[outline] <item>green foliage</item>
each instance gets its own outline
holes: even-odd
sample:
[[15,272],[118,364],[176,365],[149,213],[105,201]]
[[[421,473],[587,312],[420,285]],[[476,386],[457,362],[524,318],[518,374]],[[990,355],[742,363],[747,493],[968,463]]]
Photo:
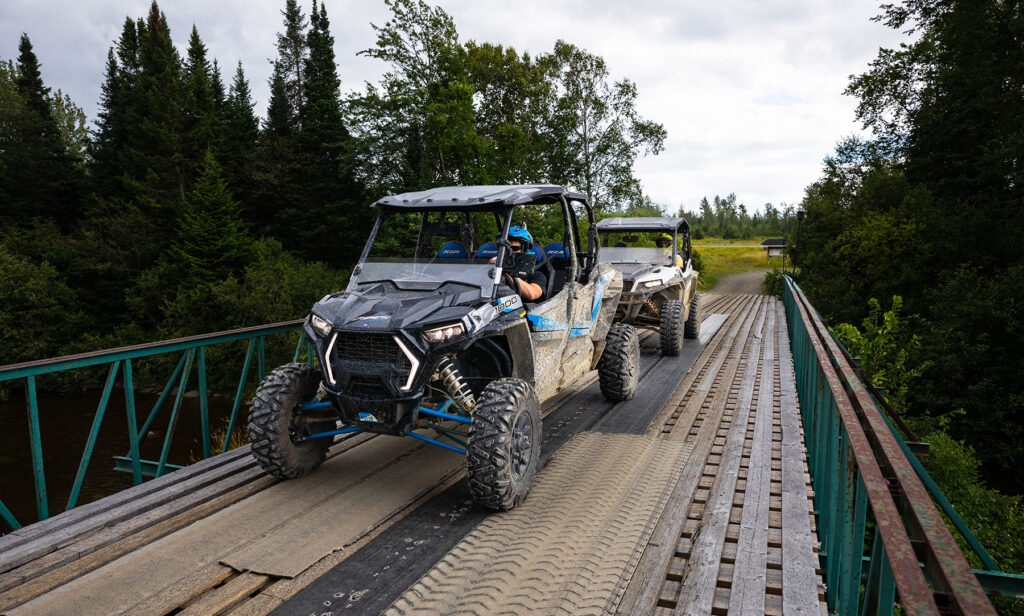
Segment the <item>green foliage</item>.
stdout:
[[950,423],[951,435],[972,444],[984,466],[989,483],[1008,491],[1019,492],[1022,484],[1016,465],[1024,435],[1024,386],[1021,379],[1024,363],[1020,353],[1024,340],[1024,262],[1018,261],[999,273],[987,274],[980,268],[962,267],[944,274],[943,279],[926,295],[927,311],[927,327],[922,335],[925,354],[935,363],[925,380],[912,392],[912,406],[938,412],[947,409],[964,409],[965,413]]
[[254,259],[237,276],[232,275],[217,281],[179,288],[175,296],[169,299],[164,309],[160,332],[163,339],[295,319],[303,317],[314,303],[326,294],[340,290],[346,281],[346,276],[322,263],[308,263],[284,251],[278,242],[271,240],[260,240],[254,244]]
[[642,118],[636,110],[637,86],[627,78],[613,82],[603,59],[563,40],[556,43],[553,52],[533,58],[509,48],[479,42],[460,43],[454,22],[446,12],[421,0],[387,0],[393,16],[384,26],[376,26],[377,45],[360,53],[387,62],[390,68],[379,87],[371,85],[348,101],[349,121],[357,138],[365,182],[371,189],[386,192],[423,189],[440,184],[523,182],[554,182],[586,191],[596,208],[620,211],[644,200],[632,168],[637,157],[662,151],[666,134],[663,125]]
[[693,269],[697,270],[698,272],[702,272],[705,268],[704,261],[700,252],[697,249],[693,248],[691,250],[691,261]]
[[872,297],[869,301],[869,315],[864,319],[860,330],[848,323],[840,323],[833,328],[834,333],[844,344],[852,356],[860,359],[860,366],[865,375],[875,385],[886,389],[886,397],[895,410],[901,412],[907,409],[906,401],[910,385],[931,365],[930,361],[919,362],[918,358],[921,345],[920,336],[909,334],[900,319],[903,298],[893,295],[891,309],[883,313],[880,302]]
[[[0,63],[0,169],[3,175],[3,206],[0,210],[0,222],[17,225],[26,224],[34,217],[44,217],[58,221],[67,229],[80,214],[84,178],[79,157],[72,150],[54,116],[54,106],[49,87],[44,86],[40,66],[28,36],[24,34],[20,37],[18,63]],[[64,128],[74,120],[63,116]]]
[[190,193],[179,214],[179,230],[176,241],[171,245],[168,256],[178,278],[177,282],[188,287],[224,279],[240,270],[251,259],[251,241],[245,231],[238,213],[237,203],[233,200],[212,153],[208,150],[205,157],[204,167],[194,190]]
[[1022,291],[1019,230],[1024,224],[1024,177],[1017,161],[1024,146],[1024,110],[1019,103],[1019,89],[1024,82],[1023,7],[1017,3],[909,0],[884,7],[880,21],[893,28],[914,33],[914,39],[895,49],[882,49],[864,73],[852,78],[847,92],[860,100],[856,115],[874,134],[872,140],[847,139],[825,161],[823,177],[809,188],[803,205],[807,215],[796,259],[803,287],[823,315],[835,321],[859,321],[867,298],[898,294],[905,298],[909,330],[920,337],[922,359],[932,363],[905,397],[911,415],[943,416],[958,411],[947,424],[951,436],[972,445],[991,484],[1018,493],[1024,484],[1014,465],[1023,437],[1024,379]]
[[[224,129],[224,136],[219,158],[223,166],[224,176],[230,190],[239,200],[247,214],[251,214],[264,208],[258,206],[257,191],[253,188],[257,178],[254,170],[257,163],[259,131],[259,122],[254,113],[254,104],[251,97],[251,91],[240,61],[239,62],[224,107],[223,115]],[[252,216],[249,220],[253,222],[259,216]]]
[[738,202],[735,194],[731,193],[723,198],[716,194],[710,202],[706,197],[701,200],[698,211],[687,211],[681,207],[678,215],[687,219],[690,224],[693,238],[716,237],[724,239],[750,239],[757,236],[792,237],[796,225],[794,207],[784,205],[781,210],[770,203],[765,204],[763,213],[759,211],[749,212],[747,206]]
[[[1002,570],[1017,573],[1024,572],[1024,535],[1020,531],[1024,526],[1024,504],[1021,496],[1009,496],[987,486],[980,472],[980,464],[973,448],[940,430],[921,435],[930,445],[930,454],[921,460],[928,472],[964,521]],[[1024,601],[992,598],[1000,614],[1024,614]],[[972,552],[968,544],[950,527],[962,549],[974,568],[983,568],[982,563]]]
[[186,168],[185,173],[190,178],[199,174],[205,165],[204,159],[210,150],[220,147],[223,136],[223,129],[219,113],[217,95],[218,85],[214,73],[214,68],[206,56],[207,51],[194,24],[189,39],[187,55],[182,70],[182,86],[184,91],[183,118],[182,130],[183,134],[182,154]]
[[82,316],[78,310],[76,294],[66,285],[55,268],[46,262],[34,262],[15,253],[4,244],[0,244],[0,365],[56,356],[82,323]]
[[771,295],[781,299],[783,297],[784,287],[783,272],[776,267],[766,273],[762,285],[762,292],[766,295]]
[[86,123],[86,116],[83,110],[75,104],[71,98],[58,89],[50,99],[51,112],[67,154],[76,166],[83,164],[88,143],[89,133]]
[[663,150],[667,133],[662,125],[642,118],[637,111],[635,104],[638,93],[635,83],[628,79],[612,83],[604,59],[559,39],[550,57],[557,95],[553,126],[558,138],[554,143],[552,174],[585,191],[597,209],[617,209],[642,199],[639,183],[632,173],[633,162],[642,154],[656,155]]

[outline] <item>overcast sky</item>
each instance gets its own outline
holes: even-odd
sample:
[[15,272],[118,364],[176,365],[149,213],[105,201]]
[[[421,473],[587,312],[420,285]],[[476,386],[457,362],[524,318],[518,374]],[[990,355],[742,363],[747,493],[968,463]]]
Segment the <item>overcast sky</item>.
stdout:
[[[536,54],[550,51],[559,37],[604,57],[614,79],[628,77],[638,84],[640,114],[665,126],[668,136],[664,153],[638,160],[636,170],[646,192],[658,203],[695,209],[701,197],[735,192],[739,201],[759,210],[765,202],[798,204],[806,186],[820,177],[821,161],[841,138],[861,130],[854,118],[855,99],[842,95],[850,74],[863,71],[881,46],[894,47],[902,36],[869,19],[879,13],[878,0],[534,0],[442,0],[437,3],[454,18],[461,39],[499,43]],[[94,120],[107,51],[119,35],[126,16],[145,17],[150,0],[1,0],[0,5],[0,58],[16,59],[19,34],[27,31],[40,60],[45,85],[66,92]],[[282,0],[161,0],[176,45],[183,51],[193,23],[228,81],[241,59],[261,114],[265,109],[276,33],[281,29]],[[370,23],[384,24],[390,15],[381,0],[326,0],[342,85],[345,92],[377,80],[386,66],[380,61],[355,55],[376,43]]]

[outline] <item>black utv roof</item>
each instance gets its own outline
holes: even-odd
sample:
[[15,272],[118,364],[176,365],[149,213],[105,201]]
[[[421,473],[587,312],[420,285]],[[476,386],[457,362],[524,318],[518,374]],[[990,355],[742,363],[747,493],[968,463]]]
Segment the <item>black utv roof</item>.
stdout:
[[429,190],[405,193],[385,197],[372,204],[376,206],[383,206],[417,208],[425,209],[442,207],[446,209],[463,207],[471,209],[499,204],[508,205],[517,205],[533,203],[547,203],[558,202],[560,195],[569,200],[587,201],[587,197],[581,193],[572,192],[559,185],[534,184],[529,185],[495,186],[457,186],[433,188]]
[[688,230],[688,224],[685,219],[676,217],[617,217],[602,219],[595,224],[599,233],[620,232],[636,232],[653,231],[672,232]]

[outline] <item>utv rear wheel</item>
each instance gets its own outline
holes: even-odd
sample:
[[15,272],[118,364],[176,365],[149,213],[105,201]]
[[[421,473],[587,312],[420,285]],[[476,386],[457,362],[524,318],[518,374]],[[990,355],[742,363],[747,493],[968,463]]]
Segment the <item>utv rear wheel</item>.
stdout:
[[638,383],[639,341],[636,331],[632,326],[621,323],[614,323],[609,330],[603,352],[597,366],[601,391],[606,399],[617,402],[631,399],[636,391]]
[[325,438],[302,440],[295,420],[299,417],[296,407],[312,400],[316,394],[321,378],[320,373],[308,364],[291,363],[276,368],[266,377],[257,390],[249,415],[248,430],[253,455],[265,471],[279,478],[287,479],[299,477],[309,473],[321,464],[331,443],[331,439]]
[[690,303],[689,314],[685,326],[685,337],[691,339],[699,339],[700,331],[699,298],[699,294],[695,294]]
[[667,300],[662,307],[660,325],[659,330],[662,354],[666,356],[678,356],[682,349],[684,339],[683,324],[684,304],[678,300]]
[[477,503],[494,510],[510,510],[520,503],[528,493],[539,463],[542,427],[539,401],[533,388],[529,383],[517,378],[504,378],[492,382],[485,387],[478,399],[473,413],[467,451],[467,470],[472,497]]

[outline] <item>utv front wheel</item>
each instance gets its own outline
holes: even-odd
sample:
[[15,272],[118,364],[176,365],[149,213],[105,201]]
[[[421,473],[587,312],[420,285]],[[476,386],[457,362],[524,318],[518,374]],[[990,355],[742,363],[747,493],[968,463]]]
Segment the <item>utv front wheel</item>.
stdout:
[[662,354],[666,356],[678,356],[682,349],[684,337],[683,333],[683,316],[684,304],[678,300],[668,300],[663,304],[659,330]]
[[473,414],[467,449],[467,470],[472,497],[478,503],[493,510],[511,510],[524,499],[530,488],[539,463],[542,427],[539,402],[533,387],[528,383],[518,378],[504,378],[492,382],[485,387],[477,401]]
[[253,455],[265,471],[279,478],[288,479],[299,477],[309,473],[321,464],[331,443],[331,439],[322,438],[303,440],[299,434],[296,407],[313,399],[316,394],[321,378],[320,373],[308,364],[291,363],[276,368],[266,377],[257,390],[249,415],[248,430]]
[[617,402],[631,399],[637,390],[638,382],[639,340],[636,331],[632,326],[620,323],[614,323],[607,334],[605,347],[597,366],[601,391],[606,399]]
[[694,294],[690,304],[688,317],[685,326],[685,337],[691,339],[695,339],[699,338],[700,332],[700,324],[701,324],[699,312],[699,295]]

